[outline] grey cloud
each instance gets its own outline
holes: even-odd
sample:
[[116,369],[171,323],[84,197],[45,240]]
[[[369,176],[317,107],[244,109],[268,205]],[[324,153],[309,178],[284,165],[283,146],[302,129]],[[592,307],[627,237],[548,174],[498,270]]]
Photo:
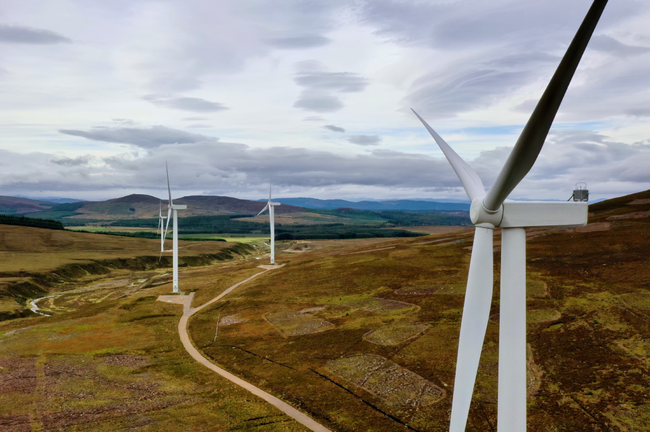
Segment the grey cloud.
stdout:
[[207,117],[202,117],[196,116],[194,117],[184,117],[183,120],[188,121],[200,121],[209,120],[209,118]]
[[484,70],[469,70],[462,72],[451,73],[443,76],[431,75],[421,78],[414,84],[414,88],[406,98],[407,103],[419,112],[436,116],[437,118],[452,117],[458,113],[488,106],[507,96],[510,92],[526,84],[531,76],[530,72],[508,72],[486,69]]
[[344,128],[333,125],[326,125],[322,127],[324,128],[334,132],[342,133],[346,132]]
[[294,107],[316,112],[333,112],[339,110],[344,107],[343,103],[338,98],[325,94],[316,94],[309,92],[303,92],[298,100],[294,103]]
[[368,84],[368,80],[354,73],[338,72],[326,72],[313,71],[309,72],[303,72],[295,76],[294,80],[298,85],[312,89],[319,90],[328,90],[342,92],[358,92],[363,91]]
[[191,97],[186,97],[170,98],[160,97],[153,95],[149,95],[142,98],[149,101],[156,105],[168,108],[196,112],[215,112],[228,109],[228,108],[219,103],[209,101],[204,99]]
[[85,155],[83,156],[79,156],[75,158],[63,157],[59,157],[53,158],[49,161],[55,164],[63,166],[74,166],[87,165],[94,157],[90,155]]
[[[586,130],[564,130],[551,132],[534,166],[526,177],[513,193],[513,198],[551,198],[560,199],[564,197],[555,195],[549,196],[547,191],[560,189],[567,191],[567,199],[575,182],[586,181],[593,193],[600,193],[607,188],[609,184],[616,184],[619,189],[623,183],[628,193],[641,190],[644,184],[650,184],[650,173],[647,169],[650,159],[650,145],[643,143],[628,144],[614,141],[601,134]],[[495,149],[482,152],[475,160],[468,162],[477,172],[488,187],[492,184],[513,148],[500,147]]]
[[303,36],[283,37],[270,39],[269,42],[272,46],[285,49],[302,49],[318,47],[326,45],[332,41],[328,38],[320,35],[301,35]]
[[590,47],[593,49],[611,54],[620,57],[624,57],[644,54],[650,52],[650,48],[648,47],[627,45],[619,41],[612,37],[605,35],[595,35],[590,42]]
[[52,31],[21,26],[4,25],[0,24],[0,43],[29,44],[34,44],[39,45],[46,44],[69,43],[72,41],[71,40],[59,34]]
[[136,123],[132,120],[128,119],[116,118],[112,118],[113,122],[118,123],[124,125],[133,125]]
[[321,62],[316,60],[303,60],[293,64],[294,69],[300,72],[313,71],[323,71],[328,68]]
[[[379,150],[353,155],[340,154],[303,148],[278,147],[270,148],[249,147],[243,144],[204,140],[179,146],[164,146],[154,151],[128,153],[104,158],[104,165],[96,163],[91,167],[83,165],[59,165],[50,163],[54,156],[40,153],[20,154],[0,149],[0,159],[4,164],[0,179],[0,192],[12,194],[34,191],[52,192],[75,191],[75,195],[88,191],[113,197],[144,190],[164,196],[164,160],[170,160],[170,174],[178,196],[203,191],[206,185],[218,185],[218,193],[233,196],[249,195],[268,181],[268,176],[273,174],[274,184],[281,188],[293,188],[309,194],[328,191],[330,195],[342,190],[355,190],[359,197],[371,190],[377,193],[377,188],[395,193],[409,189],[420,196],[444,192],[454,195],[461,185],[445,158],[390,150]],[[646,143],[627,144],[614,141],[605,136],[589,131],[558,131],[550,136],[535,166],[513,194],[513,198],[548,199],[567,199],[575,181],[586,181],[594,195],[606,193],[615,196],[650,188],[650,145]],[[502,147],[479,154],[478,158],[467,161],[480,175],[486,186],[490,186],[510,152],[511,148]],[[53,169],[42,169],[49,164]]]
[[207,137],[203,135],[193,134],[161,126],[154,126],[150,128],[105,128],[88,131],[74,130],[59,130],[59,132],[68,135],[81,137],[96,141],[115,143],[129,144],[144,148],[154,148],[168,144],[186,144],[195,143],[203,141],[216,141],[218,138]]
[[[524,5],[520,2],[508,0],[485,2],[478,1],[462,2],[411,2],[399,0],[374,0],[363,3],[359,10],[360,19],[375,28],[377,33],[397,43],[408,45],[425,45],[444,50],[456,50],[468,47],[485,47],[496,43],[502,46],[504,42],[520,46],[524,51],[540,44],[559,49],[568,45],[589,8],[589,2],[568,2],[561,0],[547,0],[543,2],[528,2]],[[600,31],[613,20],[619,21],[637,14],[644,6],[639,2],[627,2],[607,8],[606,17],[599,26]]]
[[353,144],[364,146],[369,146],[378,145],[381,140],[380,136],[374,135],[351,135],[346,137],[347,141]]
[[333,92],[347,93],[352,92],[361,92],[368,84],[368,80],[353,73],[338,73],[318,71],[310,71],[308,72],[301,72],[294,77],[295,82],[299,85],[306,88],[301,94],[300,98],[294,103],[294,107],[317,112],[333,112],[341,109],[345,106],[338,98],[332,95]]
[[317,116],[309,116],[304,118],[303,117],[303,121],[324,121],[325,119],[321,117]]

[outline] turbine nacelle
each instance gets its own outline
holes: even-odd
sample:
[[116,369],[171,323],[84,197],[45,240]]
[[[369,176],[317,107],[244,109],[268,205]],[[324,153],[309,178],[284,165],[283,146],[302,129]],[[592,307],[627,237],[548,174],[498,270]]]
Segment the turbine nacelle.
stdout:
[[541,202],[529,201],[525,202],[511,201],[505,201],[497,211],[489,211],[485,209],[482,198],[475,198],[472,202],[470,209],[470,219],[474,225],[484,227],[518,228],[533,227],[549,227],[556,226],[573,227],[586,226],[588,217],[588,202]]

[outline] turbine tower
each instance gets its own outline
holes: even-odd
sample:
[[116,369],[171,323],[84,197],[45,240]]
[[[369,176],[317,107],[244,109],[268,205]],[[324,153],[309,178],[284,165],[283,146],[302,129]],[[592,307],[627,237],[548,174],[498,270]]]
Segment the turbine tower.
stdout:
[[266,205],[257,215],[258,216],[262,214],[265,210],[269,209],[270,233],[270,246],[271,250],[270,257],[270,263],[274,265],[275,263],[275,244],[274,213],[274,207],[282,204],[278,202],[272,202],[271,193],[271,182],[269,185],[269,199]]
[[595,0],[592,5],[492,187],[487,193],[479,176],[418,114],[414,112],[437,143],[459,178],[471,202],[470,217],[476,227],[462,317],[451,416],[450,432],[461,432],[465,430],[481,353],[490,313],[493,285],[493,228],[502,227],[499,344],[498,393],[498,432],[522,432],[526,430],[526,228],[545,226],[583,226],[587,223],[588,207],[587,202],[514,202],[505,200],[533,166],[541,150],[549,130],[584,51],[606,5],[607,0]]
[[178,210],[186,210],[188,205],[174,205],[172,198],[170,185],[168,167],[166,162],[166,167],[167,179],[169,198],[167,220],[164,235],[162,240],[164,243],[168,230],[170,221],[173,213],[173,250],[172,248],[173,256],[173,293],[180,293],[179,287],[178,266]]

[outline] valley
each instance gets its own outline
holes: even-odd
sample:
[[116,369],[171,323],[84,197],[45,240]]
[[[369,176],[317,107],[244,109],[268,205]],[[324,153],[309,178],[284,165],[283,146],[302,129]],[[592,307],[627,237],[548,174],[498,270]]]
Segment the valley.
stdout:
[[[460,321],[473,231],[448,229],[428,236],[410,239],[368,239],[278,242],[277,261],[284,266],[248,282],[189,319],[189,335],[196,348],[215,364],[299,409],[330,430],[435,431],[448,427]],[[155,300],[171,291],[169,267],[146,264],[142,267],[114,268],[101,275],[71,275],[43,291],[60,295],[39,301],[39,308],[52,317],[30,315],[0,322],[0,373],[3,379],[1,427],[27,431],[36,424],[47,430],[114,430],[127,422],[144,429],[186,430],[208,424],[224,429],[305,430],[303,426],[195,362],[183,349],[176,329],[183,307]],[[649,192],[590,205],[590,225],[576,229],[531,229],[528,233],[528,358],[529,430],[644,431],[650,416],[648,371],[650,367],[650,304],[648,252],[650,248]],[[221,260],[188,262],[181,270],[181,291],[193,293],[192,308],[208,302],[230,287],[260,272],[258,255],[244,250]],[[491,314],[468,425],[472,431],[496,430],[496,403],[499,284],[497,276]],[[144,247],[156,251],[157,241],[98,235],[115,240],[123,249],[109,252],[142,261]],[[92,234],[64,232],[77,237],[66,240],[83,250],[60,261],[79,259],[97,241]],[[41,240],[43,252],[57,253],[57,245]],[[206,242],[210,247],[227,248],[232,243]],[[500,245],[497,234],[494,250],[498,268]],[[129,250],[132,241],[140,244],[140,250]],[[180,256],[193,257],[190,247]],[[86,256],[87,264],[100,257]]]

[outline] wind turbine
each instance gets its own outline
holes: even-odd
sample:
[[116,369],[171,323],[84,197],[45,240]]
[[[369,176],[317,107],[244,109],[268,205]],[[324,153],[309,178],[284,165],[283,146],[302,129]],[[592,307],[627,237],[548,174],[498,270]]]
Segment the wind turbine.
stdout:
[[282,204],[278,202],[272,202],[271,193],[271,182],[269,185],[269,199],[266,205],[257,215],[258,216],[262,214],[265,210],[269,209],[270,233],[270,243],[271,241],[270,250],[271,248],[270,257],[270,263],[274,265],[275,263],[275,244],[274,213],[274,207]]
[[159,222],[157,232],[156,234],[160,234],[161,238],[161,256],[164,251],[164,242],[165,238],[164,234],[164,221],[167,217],[163,216],[162,213],[162,199],[160,202],[159,218]]
[[470,217],[476,227],[470,265],[461,325],[451,416],[450,432],[461,432],[465,430],[481,353],[490,313],[493,285],[493,228],[502,227],[498,383],[498,432],[524,432],[526,428],[526,228],[544,226],[583,226],[587,223],[588,207],[587,202],[518,202],[506,201],[507,197],[534,165],[575,71],[608,0],[595,0],[592,5],[492,187],[487,193],[479,176],[418,114],[413,111],[436,141],[459,178],[471,202]]
[[[188,205],[174,205],[172,198],[169,177],[168,166],[166,161],[166,169],[169,198],[167,220],[163,238],[162,238],[163,246],[168,230],[170,221],[173,213],[173,250],[172,248],[173,256],[173,293],[179,293],[178,262],[178,210],[186,210]],[[161,219],[162,221],[162,214]]]

